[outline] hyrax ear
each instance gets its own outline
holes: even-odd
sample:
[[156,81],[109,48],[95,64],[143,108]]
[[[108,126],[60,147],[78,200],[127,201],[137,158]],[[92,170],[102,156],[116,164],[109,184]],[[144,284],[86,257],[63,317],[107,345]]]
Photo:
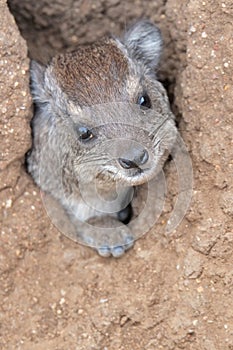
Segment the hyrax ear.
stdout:
[[33,60],[31,60],[30,64],[31,84],[31,91],[33,98],[34,102],[44,103],[48,102],[48,99],[45,88],[45,73],[46,67]]
[[130,28],[126,33],[124,37],[123,41],[125,45],[128,49],[131,57],[143,63],[150,68],[153,69],[157,67],[161,55],[162,47],[162,39],[160,31],[157,27],[147,20],[143,20],[138,22]]

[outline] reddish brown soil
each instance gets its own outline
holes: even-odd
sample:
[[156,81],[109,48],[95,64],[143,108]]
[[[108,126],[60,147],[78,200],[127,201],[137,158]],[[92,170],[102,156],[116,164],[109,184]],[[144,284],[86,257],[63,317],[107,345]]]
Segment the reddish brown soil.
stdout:
[[[4,0],[0,0],[0,112],[0,171],[1,227],[0,248],[0,348],[6,350],[116,350],[171,350],[175,349],[196,350],[220,350],[233,349],[233,143],[233,96],[232,92],[233,46],[232,27],[233,9],[232,0],[210,0],[126,1],[111,0],[87,1],[49,1],[11,0],[10,5],[26,43],[22,38]],[[149,233],[137,241],[133,249],[120,259],[103,259],[92,250],[75,243],[58,232],[51,223],[44,210],[38,189],[24,170],[24,156],[30,145],[31,100],[28,85],[29,75],[28,71],[27,44],[31,57],[46,61],[55,51],[74,46],[78,43],[90,42],[109,32],[119,34],[130,21],[142,16],[148,16],[161,27],[165,40],[165,51],[160,76],[174,93],[173,108],[180,120],[179,128],[192,157],[194,176],[193,196],[189,211],[177,229],[168,236],[164,234],[164,227],[172,209],[172,203],[168,200],[165,210],[158,223]],[[173,177],[174,166],[170,163],[167,173],[171,197],[175,193]]]

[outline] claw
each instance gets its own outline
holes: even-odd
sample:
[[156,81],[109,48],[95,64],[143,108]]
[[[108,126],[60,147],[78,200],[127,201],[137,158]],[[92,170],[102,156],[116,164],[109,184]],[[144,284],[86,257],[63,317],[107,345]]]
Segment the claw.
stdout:
[[125,250],[127,250],[133,246],[134,244],[134,238],[132,236],[128,236],[125,241],[126,241],[124,246]]
[[125,250],[123,246],[117,246],[113,248],[112,248],[111,252],[113,257],[117,258],[122,256],[124,254]]
[[103,257],[107,257],[111,256],[111,251],[109,247],[105,246],[98,249],[98,254]]

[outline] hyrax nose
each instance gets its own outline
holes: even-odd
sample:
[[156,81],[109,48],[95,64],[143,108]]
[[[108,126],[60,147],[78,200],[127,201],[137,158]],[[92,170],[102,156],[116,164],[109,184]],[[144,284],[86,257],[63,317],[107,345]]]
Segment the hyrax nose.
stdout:
[[147,150],[143,149],[143,150],[135,152],[131,157],[127,158],[118,158],[118,161],[122,168],[126,169],[135,168],[139,168],[147,162],[149,157]]

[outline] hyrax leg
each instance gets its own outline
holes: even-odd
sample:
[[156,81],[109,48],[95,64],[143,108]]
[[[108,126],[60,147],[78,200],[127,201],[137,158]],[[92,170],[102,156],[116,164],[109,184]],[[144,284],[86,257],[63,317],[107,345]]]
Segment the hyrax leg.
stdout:
[[95,217],[91,218],[85,222],[77,219],[73,214],[68,214],[62,205],[51,196],[43,192],[42,195],[43,203],[47,213],[53,223],[59,230],[61,232],[71,239],[82,244],[84,244],[96,249],[101,256],[106,257],[110,256],[119,257],[123,255],[125,251],[132,247],[136,238],[132,234],[129,228],[116,218],[108,216]]

